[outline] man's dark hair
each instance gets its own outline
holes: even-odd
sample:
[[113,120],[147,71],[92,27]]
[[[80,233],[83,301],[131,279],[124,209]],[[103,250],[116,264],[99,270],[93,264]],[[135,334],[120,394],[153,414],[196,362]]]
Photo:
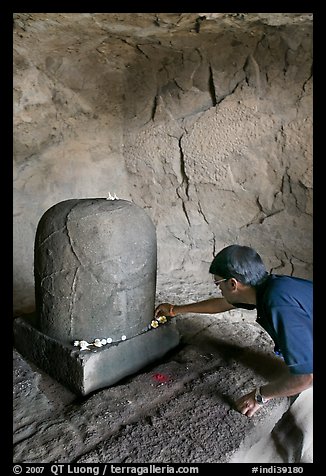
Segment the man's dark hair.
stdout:
[[243,284],[253,286],[257,286],[261,284],[266,280],[268,273],[262,260],[258,253],[253,249],[247,246],[235,245],[230,245],[219,252],[215,257],[210,265],[209,272],[227,279],[234,278]]

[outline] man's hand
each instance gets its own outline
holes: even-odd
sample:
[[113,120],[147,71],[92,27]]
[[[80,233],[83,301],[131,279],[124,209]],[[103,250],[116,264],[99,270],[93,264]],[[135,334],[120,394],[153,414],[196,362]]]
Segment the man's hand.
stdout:
[[235,406],[238,411],[243,414],[249,417],[253,416],[256,411],[260,409],[262,405],[256,402],[255,397],[255,390],[241,397],[235,402]]
[[154,314],[155,318],[162,316],[171,316],[170,311],[173,306],[172,304],[168,303],[163,303],[159,305],[158,305],[156,309]]

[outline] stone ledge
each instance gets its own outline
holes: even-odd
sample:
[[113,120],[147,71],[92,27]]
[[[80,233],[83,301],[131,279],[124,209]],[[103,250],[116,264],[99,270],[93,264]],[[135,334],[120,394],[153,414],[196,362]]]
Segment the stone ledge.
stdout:
[[14,346],[22,355],[59,382],[72,390],[75,394],[86,395],[96,390],[113,385],[121,379],[138,371],[142,368],[160,358],[179,343],[179,333],[174,322],[170,323],[118,344],[100,348],[93,351],[79,351],[71,345],[67,345],[47,336],[34,327],[34,315],[17,317],[14,321]]

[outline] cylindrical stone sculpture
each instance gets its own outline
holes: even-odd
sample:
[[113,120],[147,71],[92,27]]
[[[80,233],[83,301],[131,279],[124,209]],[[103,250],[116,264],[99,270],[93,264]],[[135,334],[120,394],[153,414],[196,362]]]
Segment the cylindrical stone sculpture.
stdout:
[[149,216],[139,207],[130,201],[117,199],[93,198],[95,199],[72,199],[58,203],[45,212],[39,223],[36,234],[34,264],[37,324],[38,329],[43,333],[66,344],[72,344],[74,340],[85,340],[90,342],[97,338],[111,338],[114,343],[131,338],[143,332],[153,318],[155,302],[157,255],[157,248],[155,228]]

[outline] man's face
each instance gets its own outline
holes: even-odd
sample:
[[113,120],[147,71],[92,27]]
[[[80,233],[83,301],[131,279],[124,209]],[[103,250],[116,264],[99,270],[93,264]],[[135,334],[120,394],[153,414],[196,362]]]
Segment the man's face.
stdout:
[[219,288],[219,290],[226,301],[236,307],[251,310],[255,309],[257,305],[246,302],[242,302],[246,300],[245,298],[244,289],[247,288],[234,278],[225,279],[218,275],[214,275],[214,281],[215,285]]
[[226,286],[228,279],[222,278],[222,277],[218,275],[214,275],[214,283],[217,287],[218,290],[227,301],[231,303],[231,301],[228,301],[227,297],[228,293],[227,286]]

